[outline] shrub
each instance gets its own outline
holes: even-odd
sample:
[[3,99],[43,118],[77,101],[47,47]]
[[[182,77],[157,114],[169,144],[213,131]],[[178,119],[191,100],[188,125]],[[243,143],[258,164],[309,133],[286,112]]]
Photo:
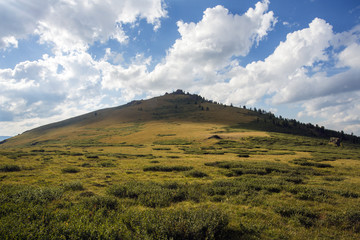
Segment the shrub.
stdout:
[[99,165],[99,166],[104,167],[115,167],[116,165],[114,163],[110,162],[101,162]]
[[303,183],[303,179],[299,177],[289,177],[285,179],[285,181],[290,182],[295,184],[299,184]]
[[294,159],[292,162],[295,164],[302,166],[307,166],[321,168],[330,168],[334,167],[332,165],[323,163],[315,162],[308,161],[309,159],[304,158],[300,158],[298,159]]
[[190,145],[193,143],[189,141],[184,139],[171,139],[169,140],[165,140],[155,141],[154,144],[161,145]]
[[346,198],[359,198],[360,195],[358,193],[346,190],[343,190],[339,192],[340,195]]
[[187,176],[190,177],[201,178],[206,177],[209,175],[205,173],[197,170],[193,170],[189,172],[185,175]]
[[167,150],[171,150],[171,148],[167,147],[154,147],[153,150],[163,150],[163,151]]
[[316,222],[319,218],[319,214],[315,212],[311,209],[307,207],[303,206],[280,206],[275,208],[275,212],[281,215],[282,217],[293,218],[299,221],[299,223],[306,227],[310,227],[316,224]]
[[339,212],[335,212],[331,213],[327,219],[327,223],[332,226],[336,226],[342,228],[340,229],[345,229],[354,231],[355,232],[360,233],[360,213],[359,206],[358,206]]
[[153,166],[145,167],[144,166],[143,171],[158,171],[163,172],[180,171],[188,171],[194,168],[190,166],[161,166],[157,165],[159,166]]
[[108,194],[121,198],[129,198],[135,200],[142,205],[149,207],[164,207],[169,206],[173,203],[183,201],[187,199],[187,192],[184,188],[177,185],[171,184],[160,184],[152,182],[147,183],[135,182],[129,182],[124,184],[111,186],[108,190]]
[[299,185],[293,186],[295,185],[288,187],[287,190],[288,191],[294,194],[297,199],[303,200],[316,201],[320,202],[324,202],[328,199],[331,198],[330,192],[324,189],[320,188],[310,187],[306,187]]
[[146,237],[149,239],[206,239],[220,239],[229,222],[228,216],[218,209],[213,209],[202,207],[201,208],[197,208],[169,210],[159,210],[135,211],[129,212],[124,220],[125,223],[132,232],[136,234],[133,238],[142,239]]
[[110,210],[116,210],[118,207],[118,202],[116,198],[109,196],[90,196],[92,197],[84,198],[82,202],[82,203],[84,207],[91,210],[92,209],[102,209],[102,208]]
[[24,185],[5,185],[0,188],[1,196],[1,202],[7,202],[19,204],[23,203],[42,204],[58,199],[60,199],[63,193],[63,189],[54,187],[50,188],[40,188]]
[[80,169],[73,167],[67,167],[62,169],[62,173],[77,173],[81,170]]
[[0,172],[11,172],[20,171],[21,169],[20,167],[16,165],[11,165],[8,164],[0,166]]
[[81,182],[77,181],[73,182],[65,183],[63,186],[65,191],[79,191],[84,190],[84,188]]
[[329,181],[342,181],[346,179],[343,177],[329,176],[325,177],[324,176],[324,180]]
[[83,192],[82,192],[78,195],[81,197],[90,197],[95,196],[95,193],[94,193],[90,191],[85,191]]

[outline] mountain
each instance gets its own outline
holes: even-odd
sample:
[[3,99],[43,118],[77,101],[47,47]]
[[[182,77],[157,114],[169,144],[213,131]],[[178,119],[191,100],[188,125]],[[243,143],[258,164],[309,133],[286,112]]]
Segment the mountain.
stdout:
[[[126,139],[120,137],[131,129],[137,131],[139,130],[139,126],[145,123],[159,123],[163,124],[180,122],[185,123],[194,123],[198,124],[213,123],[223,127],[228,126],[235,128],[271,132],[278,132],[298,135],[320,137],[326,138],[333,137],[337,137],[355,143],[360,142],[358,137],[326,129],[322,127],[301,123],[293,119],[285,119],[281,117],[277,117],[273,114],[259,109],[249,109],[229,106],[208,100],[198,95],[186,93],[181,90],[178,90],[172,93],[146,100],[136,100],[121,106],[99,110],[62,121],[50,124],[36,128],[2,142],[2,146],[28,146],[52,144],[74,144],[75,141],[94,145],[108,143],[117,143]],[[147,139],[142,136],[143,140],[151,140],[151,136]]]

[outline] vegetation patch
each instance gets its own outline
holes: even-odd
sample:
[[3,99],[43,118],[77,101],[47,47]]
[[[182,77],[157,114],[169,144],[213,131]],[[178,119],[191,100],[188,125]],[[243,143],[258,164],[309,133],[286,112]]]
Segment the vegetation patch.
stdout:
[[6,165],[1,165],[0,168],[0,172],[12,172],[21,171],[21,169],[18,165],[8,164],[4,164]]
[[94,154],[86,154],[85,156],[90,159],[97,159],[100,157],[98,155]]
[[192,177],[199,178],[208,177],[208,174],[204,172],[197,170],[191,170],[193,171],[189,171],[186,175],[188,177]]
[[155,147],[151,149],[154,149],[152,150],[164,151],[171,150],[171,148],[167,147]]
[[319,218],[319,214],[312,209],[309,208],[305,206],[282,206],[275,208],[275,212],[276,212],[282,216],[282,217],[291,218],[297,221],[302,225],[306,227],[309,227],[314,226],[317,222]]
[[128,226],[136,232],[139,239],[143,239],[142,235],[148,236],[151,239],[210,239],[208,240],[217,239],[223,239],[229,222],[229,217],[220,209],[205,207],[201,207],[199,208],[180,209],[170,210],[152,210],[129,212],[124,222]]
[[158,165],[156,166],[152,166],[144,167],[143,170],[144,171],[166,172],[179,171],[188,171],[194,168],[190,166],[162,166]]
[[333,166],[329,164],[322,163],[309,161],[309,159],[303,158],[298,158],[300,159],[296,159],[292,161],[292,163],[302,166],[316,167],[319,168],[332,168]]
[[64,190],[67,191],[80,191],[84,190],[84,188],[81,182],[79,181],[73,181],[75,182],[71,182],[63,184]]
[[64,173],[76,173],[80,172],[80,169],[79,169],[75,167],[68,167],[64,168],[61,170],[63,174]]
[[171,140],[166,140],[156,141],[152,144],[161,145],[190,145],[193,143],[189,141],[184,139],[169,139]]
[[99,163],[99,166],[102,167],[115,167],[117,166],[113,163],[108,161],[109,162],[103,162]]

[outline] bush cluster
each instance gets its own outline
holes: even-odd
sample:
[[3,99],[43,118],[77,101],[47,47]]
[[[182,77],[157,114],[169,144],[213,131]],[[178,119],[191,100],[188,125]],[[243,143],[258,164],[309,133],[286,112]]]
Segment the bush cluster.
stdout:
[[7,165],[4,165],[0,166],[0,172],[12,172],[19,171],[22,169],[17,165],[5,164]]
[[156,166],[151,166],[145,167],[144,166],[143,171],[155,171],[164,172],[181,171],[188,171],[194,168],[190,166],[164,166],[158,165]]
[[5,239],[122,239],[126,240],[137,239],[219,239],[227,229],[229,221],[228,215],[218,208],[201,206],[196,208],[158,209],[150,209],[126,208],[113,196],[98,196],[86,197],[78,202],[71,202],[61,198],[62,190],[58,188],[36,188],[25,186],[2,186],[0,190],[1,195],[0,202],[0,236]]

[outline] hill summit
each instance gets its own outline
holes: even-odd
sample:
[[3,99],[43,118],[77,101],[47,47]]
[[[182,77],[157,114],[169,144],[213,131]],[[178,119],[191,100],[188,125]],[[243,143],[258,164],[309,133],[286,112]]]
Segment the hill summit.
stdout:
[[182,90],[177,90],[172,93],[146,100],[135,100],[121,106],[99,110],[62,121],[46,125],[27,131],[22,134],[2,142],[2,146],[31,145],[29,146],[38,145],[60,143],[68,144],[76,139],[94,143],[99,142],[111,142],[119,136],[124,134],[129,127],[139,126],[143,123],[194,123],[198,124],[205,123],[210,123],[239,128],[262,131],[287,133],[292,134],[327,138],[336,137],[346,141],[352,141],[354,144],[360,142],[358,137],[330,130],[315,125],[301,123],[293,119],[286,119],[281,117],[276,117],[273,113],[258,109],[247,109],[245,106],[241,108],[218,103],[195,94],[186,93]]

